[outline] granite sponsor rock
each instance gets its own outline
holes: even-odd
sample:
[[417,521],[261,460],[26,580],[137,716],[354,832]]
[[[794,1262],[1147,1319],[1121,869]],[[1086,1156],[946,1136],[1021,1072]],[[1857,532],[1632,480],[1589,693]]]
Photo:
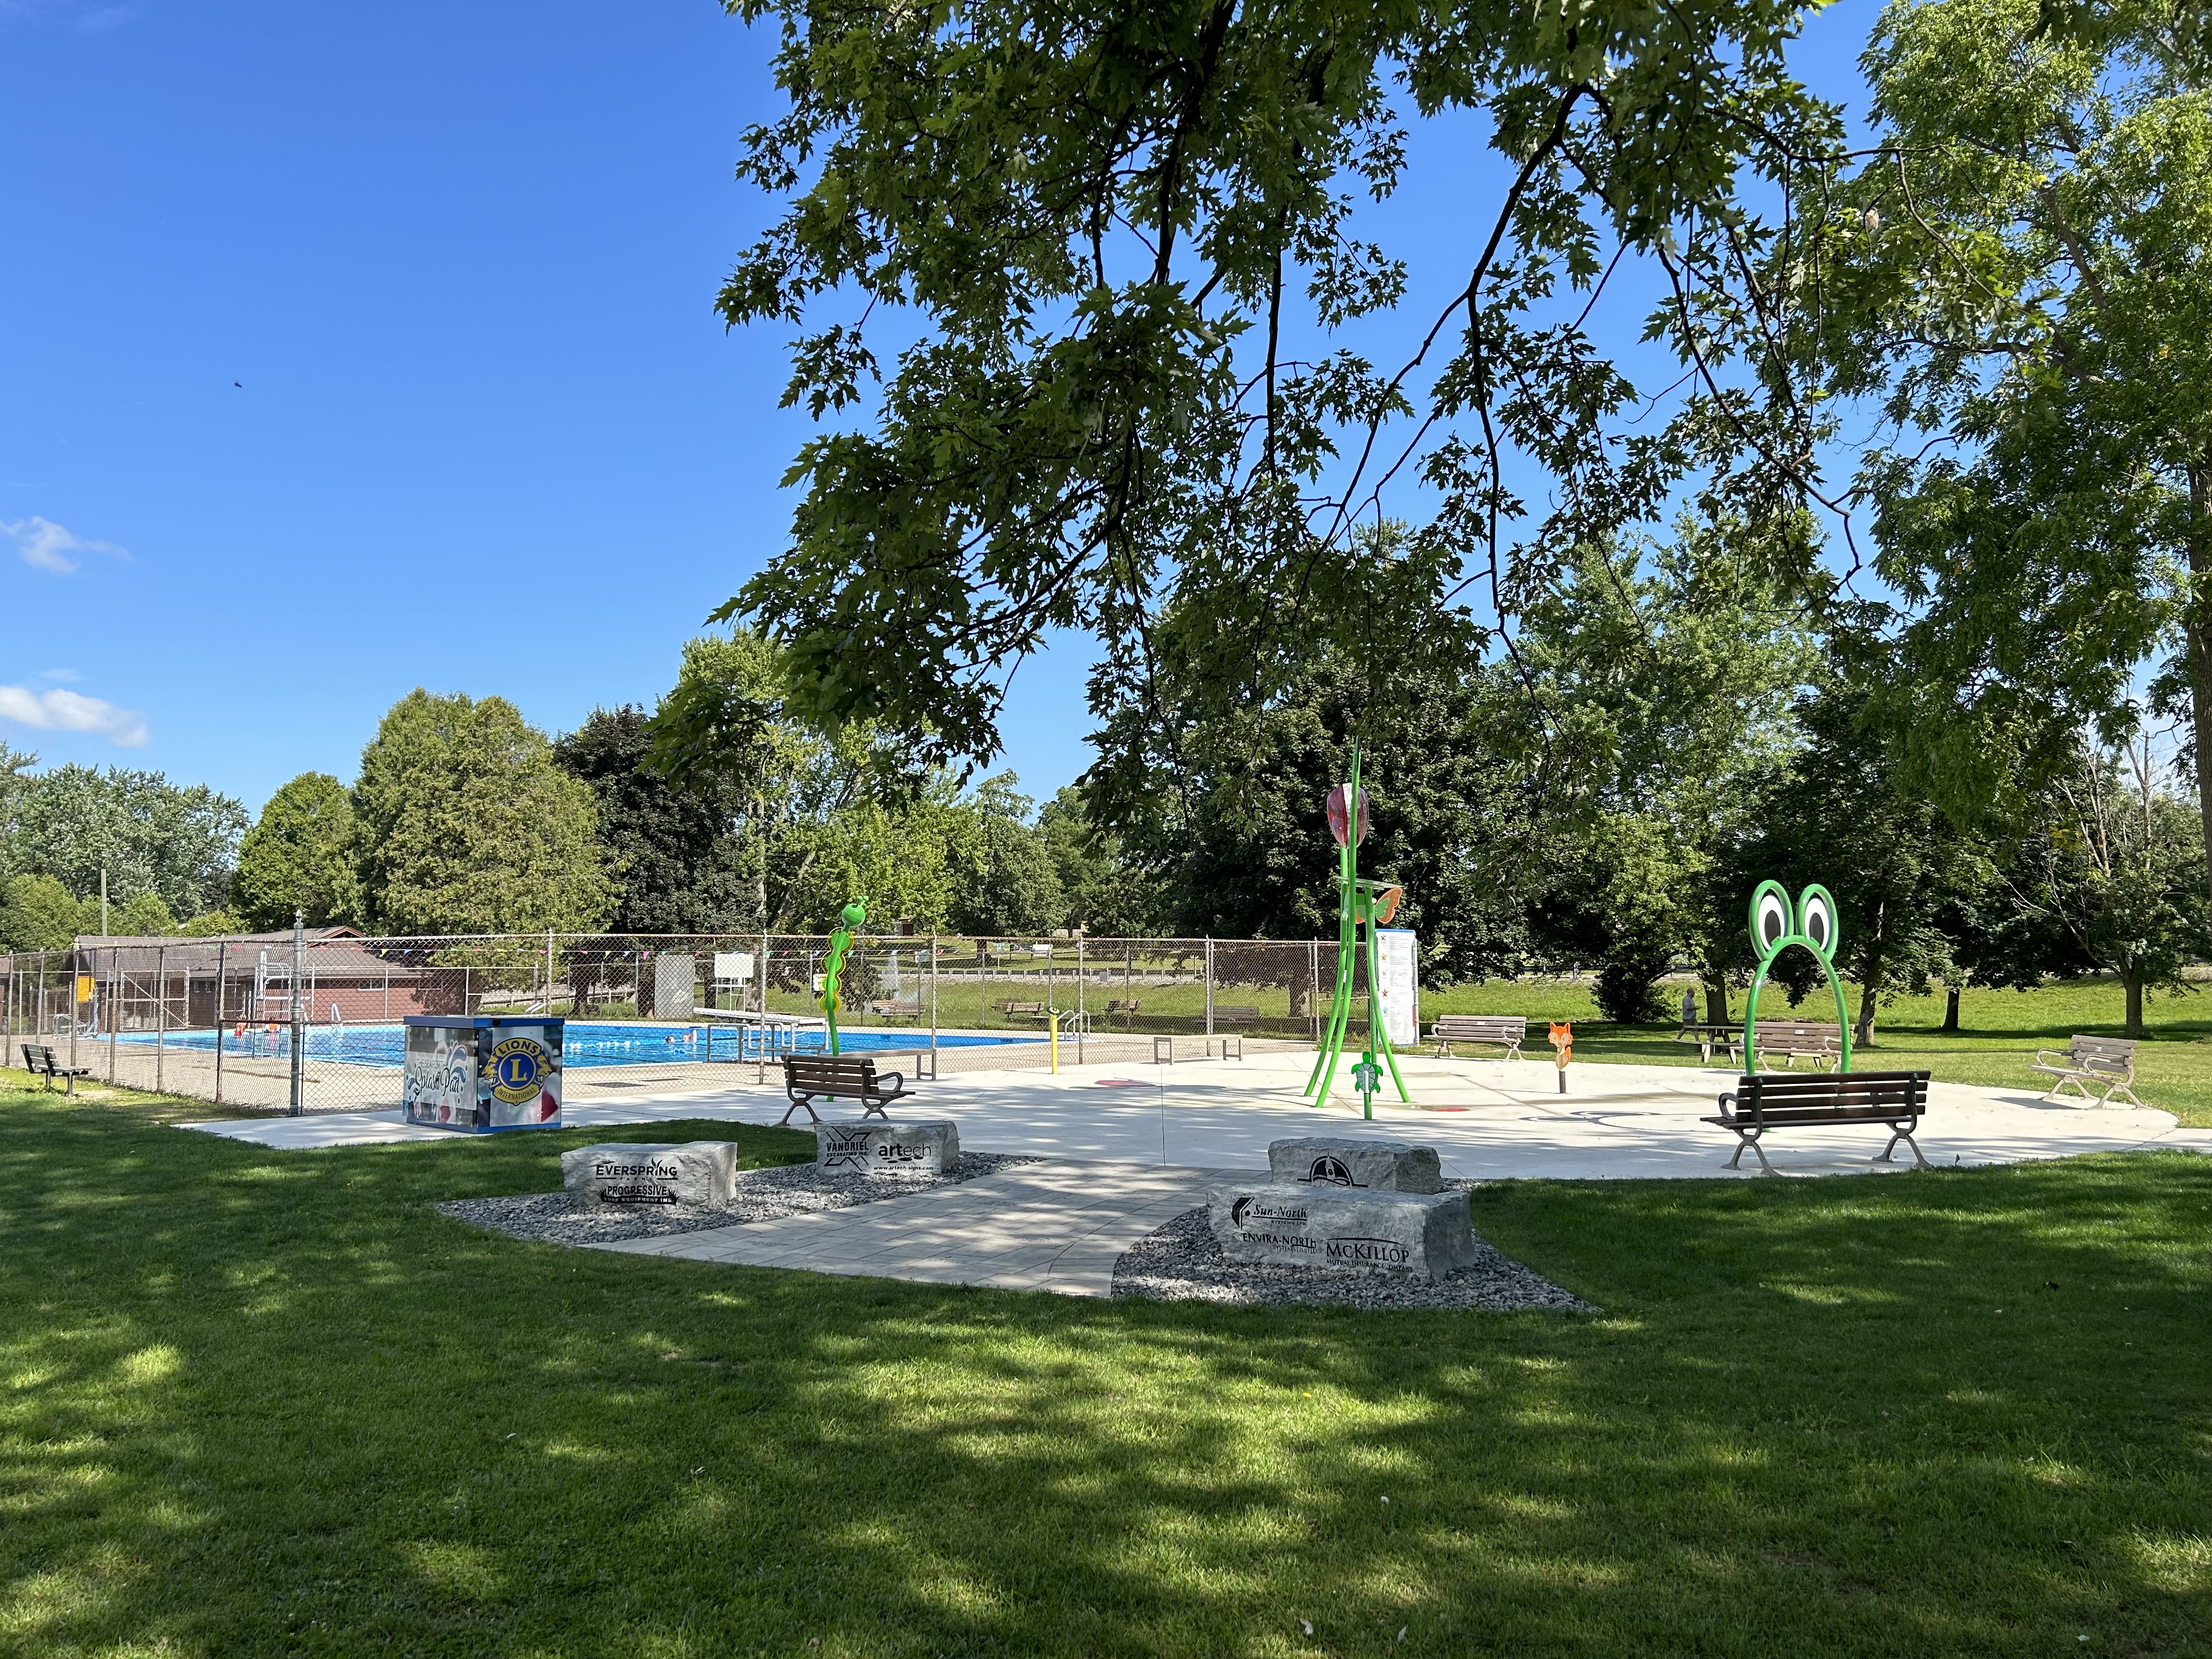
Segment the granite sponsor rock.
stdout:
[[1270,1171],[1276,1180],[1341,1188],[1431,1194],[1443,1190],[1439,1158],[1435,1148],[1381,1139],[1309,1137],[1275,1140],[1269,1146]]
[[817,1141],[817,1167],[827,1172],[908,1176],[940,1174],[958,1167],[960,1151],[957,1125],[950,1121],[908,1122],[823,1121],[814,1126]]
[[1230,1260],[1305,1267],[1315,1270],[1389,1273],[1429,1280],[1474,1264],[1479,1255],[1464,1190],[1428,1194],[1364,1191],[1324,1184],[1264,1182],[1209,1188],[1208,1211],[1212,1231]]
[[562,1158],[562,1182],[574,1207],[595,1209],[611,1206],[695,1207],[725,1206],[732,1200],[735,1172],[734,1146],[726,1141],[698,1141],[681,1144],[601,1144],[569,1151]]

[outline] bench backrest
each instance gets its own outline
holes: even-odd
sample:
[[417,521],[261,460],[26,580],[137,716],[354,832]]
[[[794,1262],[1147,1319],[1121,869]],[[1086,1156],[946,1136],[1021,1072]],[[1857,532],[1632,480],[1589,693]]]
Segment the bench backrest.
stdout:
[[1443,1015],[1434,1021],[1432,1030],[1435,1036],[1444,1038],[1461,1037],[1470,1040],[1505,1037],[1524,1038],[1528,1022],[1525,1017],[1463,1015]]
[[1887,1106],[1924,1113],[1930,1073],[1923,1070],[1838,1073],[1765,1073],[1742,1078],[1735,1089],[1735,1109],[1740,1115],[1756,1107],[1766,1109],[1829,1109],[1842,1111]]
[[1802,1038],[1811,1041],[1838,1041],[1840,1028],[1832,1024],[1826,1024],[1760,1020],[1754,1023],[1755,1035],[1759,1038]]
[[2069,1047],[2069,1058],[2076,1066],[2094,1066],[2102,1069],[2131,1069],[2136,1041],[2075,1034],[2070,1040]]
[[1246,1022],[1256,1021],[1260,1017],[1260,1009],[1255,1006],[1231,1005],[1217,1005],[1214,1010],[1214,1016],[1217,1020],[1229,1020]]
[[872,1057],[822,1054],[791,1054],[782,1057],[787,1079],[798,1083],[830,1084],[835,1083],[873,1084],[876,1070]]
[[26,1069],[33,1072],[50,1071],[55,1068],[57,1063],[53,1048],[46,1045],[26,1043],[21,1045]]

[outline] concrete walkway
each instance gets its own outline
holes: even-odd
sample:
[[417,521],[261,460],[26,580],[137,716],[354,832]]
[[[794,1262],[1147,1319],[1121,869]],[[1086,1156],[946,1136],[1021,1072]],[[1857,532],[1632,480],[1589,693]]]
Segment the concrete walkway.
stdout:
[[1202,1201],[1209,1178],[1235,1173],[1117,1163],[1059,1160],[1012,1168],[948,1188],[830,1212],[594,1247],[617,1253],[1103,1297],[1109,1294],[1115,1263],[1122,1253],[1148,1232]]

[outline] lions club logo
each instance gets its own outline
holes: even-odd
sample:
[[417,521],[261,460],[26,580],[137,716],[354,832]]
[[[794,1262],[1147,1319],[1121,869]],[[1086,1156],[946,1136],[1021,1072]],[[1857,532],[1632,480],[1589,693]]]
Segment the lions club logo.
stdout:
[[535,1099],[551,1069],[551,1060],[547,1050],[533,1039],[517,1036],[501,1041],[493,1050],[489,1067],[494,1097],[508,1104],[522,1104]]

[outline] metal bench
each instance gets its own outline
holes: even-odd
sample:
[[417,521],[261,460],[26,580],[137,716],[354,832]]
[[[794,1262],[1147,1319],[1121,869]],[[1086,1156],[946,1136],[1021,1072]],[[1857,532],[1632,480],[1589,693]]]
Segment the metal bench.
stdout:
[[1516,1060],[1525,1040],[1528,1022],[1525,1017],[1464,1015],[1446,1015],[1438,1017],[1432,1024],[1431,1035],[1441,1055],[1450,1055],[1452,1042],[1500,1046],[1506,1050],[1503,1059]]
[[[2032,1069],[2056,1079],[2043,1098],[2055,1101],[2069,1085],[2087,1103],[2103,1107],[2118,1094],[2136,1108],[2143,1105],[2131,1089],[2136,1041],[2075,1034],[2065,1052],[2039,1050]],[[2101,1092],[2092,1095],[2092,1086],[2101,1086]]]
[[73,1096],[75,1079],[91,1076],[90,1068],[62,1066],[58,1061],[56,1052],[52,1046],[26,1042],[20,1045],[26,1071],[45,1078],[45,1088],[50,1092],[56,1077],[66,1079],[65,1094]]
[[789,1105],[779,1124],[787,1124],[793,1111],[804,1108],[813,1122],[821,1121],[811,1103],[816,1099],[844,1098],[861,1103],[863,1119],[872,1115],[887,1118],[884,1106],[914,1091],[907,1088],[902,1073],[878,1073],[873,1058],[810,1054],[784,1055],[782,1061]]
[[1914,1139],[1914,1129],[1926,1110],[1929,1071],[1896,1071],[1797,1076],[1760,1074],[1742,1077],[1733,1091],[1718,1097],[1719,1114],[1702,1120],[1732,1130],[1740,1142],[1725,1168],[1738,1169],[1743,1150],[1753,1150],[1765,1174],[1775,1173],[1759,1142],[1771,1129],[1862,1122],[1884,1123],[1892,1132],[1890,1142],[1874,1161],[1887,1161],[1899,1140],[1911,1147],[1918,1168],[1930,1168]]

